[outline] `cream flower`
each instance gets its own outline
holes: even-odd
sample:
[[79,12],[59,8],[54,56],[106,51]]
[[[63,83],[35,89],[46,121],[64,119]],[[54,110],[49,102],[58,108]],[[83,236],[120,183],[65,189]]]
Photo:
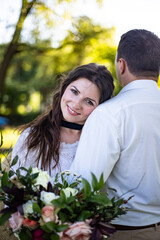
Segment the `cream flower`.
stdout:
[[40,200],[46,204],[44,205],[52,205],[51,201],[60,197],[51,192],[42,191],[41,193]]
[[36,183],[35,181],[34,186],[42,185],[45,189],[47,189],[47,185],[50,179],[50,177],[47,172],[48,171],[44,171],[37,169],[39,168],[33,168],[32,170],[32,174],[39,173],[38,177],[35,179]]
[[65,194],[65,195],[67,198],[71,196],[75,196],[78,192],[78,190],[77,189],[73,189],[73,188],[68,187],[62,190]]
[[29,214],[33,214],[33,204],[32,200],[30,200],[24,204],[23,205],[24,216],[27,217],[28,217]]

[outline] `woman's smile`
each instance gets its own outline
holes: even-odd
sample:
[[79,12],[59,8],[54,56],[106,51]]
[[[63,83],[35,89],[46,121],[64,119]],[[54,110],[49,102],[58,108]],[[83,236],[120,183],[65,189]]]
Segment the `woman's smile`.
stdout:
[[74,116],[80,115],[81,114],[76,112],[67,105],[67,109],[70,114]]

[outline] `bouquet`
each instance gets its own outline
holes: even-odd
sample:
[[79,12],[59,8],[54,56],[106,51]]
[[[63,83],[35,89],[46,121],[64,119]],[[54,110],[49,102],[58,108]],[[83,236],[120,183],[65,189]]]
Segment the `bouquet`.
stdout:
[[110,224],[111,220],[118,216],[126,213],[126,209],[124,206],[125,200],[120,198],[118,199],[113,198],[109,199],[106,193],[100,191],[104,185],[103,174],[98,181],[94,174],[92,174],[92,185],[86,179],[82,178],[76,174],[72,174],[68,171],[60,172],[62,173],[56,175],[53,183],[51,184],[49,175],[44,171],[31,167],[28,169],[21,167],[14,172],[12,168],[19,158],[16,156],[10,165],[10,170],[8,172],[0,167],[1,178],[0,199],[4,204],[5,206],[1,211],[0,223],[1,227],[8,219],[11,231],[18,239],[23,240],[77,240],[100,240],[111,236],[115,232],[115,228]]

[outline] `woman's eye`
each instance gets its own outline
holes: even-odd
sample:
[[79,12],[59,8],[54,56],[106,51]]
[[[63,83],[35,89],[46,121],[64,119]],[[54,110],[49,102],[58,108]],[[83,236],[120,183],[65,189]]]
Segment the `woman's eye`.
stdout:
[[74,89],[71,89],[71,90],[76,96],[78,93],[78,91]]
[[91,100],[87,99],[86,101],[89,105],[94,106],[94,104]]

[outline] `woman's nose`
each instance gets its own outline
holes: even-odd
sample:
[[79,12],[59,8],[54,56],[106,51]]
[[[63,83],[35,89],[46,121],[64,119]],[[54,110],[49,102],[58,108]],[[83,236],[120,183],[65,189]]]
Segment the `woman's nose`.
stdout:
[[73,106],[75,110],[82,108],[81,107],[81,101],[79,100],[75,100],[77,101],[74,101],[72,106]]

